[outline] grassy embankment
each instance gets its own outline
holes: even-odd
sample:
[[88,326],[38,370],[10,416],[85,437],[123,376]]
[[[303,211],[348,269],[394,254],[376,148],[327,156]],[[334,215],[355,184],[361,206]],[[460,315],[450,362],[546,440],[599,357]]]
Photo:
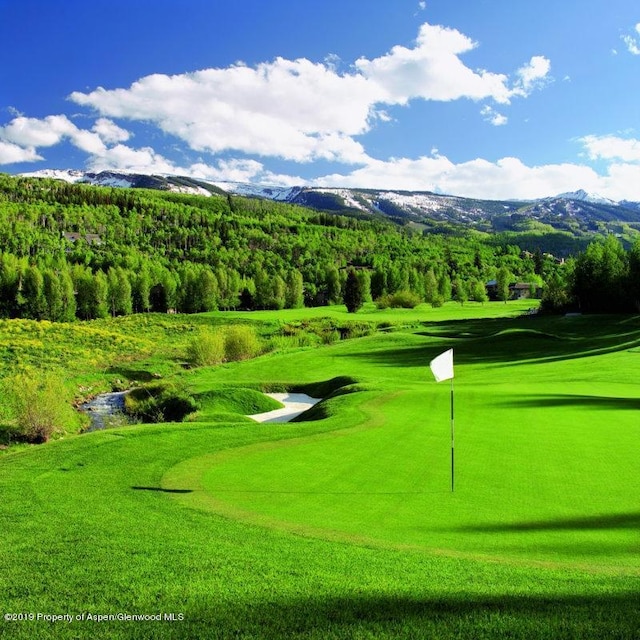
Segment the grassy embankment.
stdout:
[[[326,393],[332,386],[317,384],[344,375],[351,382],[313,410],[316,420],[282,425],[225,421],[130,427],[70,438],[0,458],[0,519],[2,523],[0,591],[6,612],[130,614],[182,613],[185,620],[173,622],[4,622],[0,634],[20,638],[123,637],[388,638],[636,638],[639,631],[640,475],[637,471],[639,433],[640,322],[637,317],[541,318],[499,319],[505,305],[450,307],[440,310],[357,314],[406,327],[316,348],[301,348],[208,369],[170,370],[196,393],[231,387],[286,386]],[[456,354],[456,492],[449,485],[449,384],[432,382],[428,360],[452,345]],[[301,322],[309,311],[251,314],[252,319],[271,324]],[[220,322],[225,314],[210,314],[202,322]]]

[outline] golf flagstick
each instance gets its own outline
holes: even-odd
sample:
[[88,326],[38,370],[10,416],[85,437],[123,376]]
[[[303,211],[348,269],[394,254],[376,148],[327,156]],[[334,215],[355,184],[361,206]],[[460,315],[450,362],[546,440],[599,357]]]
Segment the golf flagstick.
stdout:
[[451,491],[454,492],[455,480],[455,456],[454,452],[455,448],[455,440],[454,417],[454,387],[453,376],[451,379],[451,404],[450,402],[451,410],[450,420],[451,440]]
[[449,349],[439,355],[430,362],[430,368],[437,382],[451,379],[451,399],[450,403],[451,409],[450,425],[451,437],[451,491],[454,492],[455,484],[455,465],[454,442],[454,389],[453,380],[454,376],[453,355],[453,349]]

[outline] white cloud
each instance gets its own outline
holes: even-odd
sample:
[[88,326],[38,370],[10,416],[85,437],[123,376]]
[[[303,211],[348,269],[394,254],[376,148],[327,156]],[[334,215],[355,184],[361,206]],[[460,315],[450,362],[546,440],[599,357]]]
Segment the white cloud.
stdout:
[[483,70],[475,71],[464,65],[459,56],[476,48],[477,44],[467,36],[454,29],[426,23],[421,26],[415,47],[411,49],[401,46],[394,46],[388,54],[372,60],[361,58],[355,62],[356,69],[372,83],[379,86],[379,101],[389,104],[406,104],[410,99],[421,98],[429,100],[448,101],[464,98],[477,100],[491,98],[500,103],[508,103],[511,93],[507,85],[508,79],[506,75],[494,73]]
[[[511,98],[525,96],[545,78],[550,66],[545,58],[537,55],[517,71],[511,87],[507,75],[468,68],[459,57],[477,46],[470,38],[456,30],[424,23],[421,27],[414,48],[395,46],[389,53],[371,60],[359,58],[349,73],[338,73],[338,59],[332,55],[320,64],[305,59],[289,60],[281,58],[252,67],[241,64],[219,69],[214,68],[173,76],[158,74],[143,77],[128,88],[108,90],[101,87],[89,93],[73,92],[70,99],[105,116],[154,123],[163,131],[185,141],[193,150],[217,153],[229,150],[302,162],[323,159],[361,165],[369,160],[364,149],[355,138],[369,131],[375,123],[389,121],[384,105],[403,105],[414,99],[447,101],[465,98],[476,100],[490,99],[507,105]],[[104,142],[121,142],[126,139],[108,139],[97,129]]]
[[105,170],[119,170],[147,174],[184,174],[189,173],[178,167],[172,162],[159,154],[153,149],[149,147],[134,149],[125,145],[118,144],[110,148],[105,148],[91,157],[87,163],[87,169],[98,172]]
[[0,141],[0,165],[24,162],[31,162],[43,159],[36,151],[33,147],[24,148],[15,144],[1,140]]
[[[42,119],[30,118],[22,116],[17,117],[0,129],[0,140],[4,140],[26,150],[42,147],[50,147],[58,144],[64,139],[68,139],[76,146],[85,152],[93,154],[102,152],[105,147],[99,135],[90,131],[80,129],[64,115],[53,115]],[[43,159],[39,156],[33,156],[33,160]]]
[[640,164],[617,163],[609,166],[607,175],[603,180],[603,188],[601,193],[614,200],[627,200],[640,202]]
[[489,122],[495,126],[502,126],[508,123],[508,118],[502,114],[501,114],[488,105],[486,105],[481,109],[481,114],[485,120],[485,121]]
[[163,131],[186,141],[192,149],[217,153],[229,149],[266,156],[271,155],[302,162],[319,158],[338,159],[347,162],[358,162],[363,154],[362,146],[350,137],[368,131],[368,119],[373,97],[373,89],[362,76],[354,75],[340,76],[323,64],[317,64],[303,59],[290,61],[279,58],[273,62],[262,64],[255,68],[236,66],[225,69],[210,69],[176,76],[156,75],[144,77],[129,88],[110,91],[100,88],[90,94],[74,93],[70,98],[81,105],[92,107],[108,116],[155,122]]
[[627,50],[633,55],[640,55],[640,46],[638,42],[633,36],[626,35],[621,37],[627,47]]
[[71,135],[78,130],[73,123],[64,115],[53,115],[42,119],[30,118],[22,116],[16,117],[8,124],[0,129],[0,138],[23,147],[49,147],[57,144],[66,136]]
[[261,178],[264,171],[264,166],[260,162],[250,159],[231,159],[227,160],[219,160],[215,166],[208,165],[204,163],[198,163],[191,166],[188,173],[191,177],[217,181],[246,182],[250,182]]
[[130,138],[130,133],[117,125],[112,121],[106,118],[99,118],[91,129],[101,138],[104,143],[108,144],[112,143],[125,142]]
[[549,79],[548,75],[551,67],[550,61],[545,56],[533,56],[527,64],[517,70],[517,75],[519,79],[512,94],[526,97],[535,89],[544,85]]
[[618,198],[622,197],[614,188],[614,180],[612,176],[600,177],[591,167],[568,163],[528,167],[519,158],[506,157],[493,162],[480,158],[456,164],[444,156],[436,154],[429,157],[422,157],[417,159],[393,158],[387,161],[375,161],[346,175],[334,174],[325,176],[314,181],[316,186],[379,188],[413,190],[428,190],[446,194],[491,199],[534,199],[581,188]]
[[616,159],[628,162],[640,162],[640,140],[634,139],[626,139],[611,135],[601,136],[590,135],[584,137],[579,140],[584,146],[590,159],[595,160],[612,160]]
[[625,44],[629,52],[633,55],[640,55],[640,40],[636,37],[640,36],[640,23],[635,24],[635,30],[637,36],[626,35],[621,36],[621,38]]

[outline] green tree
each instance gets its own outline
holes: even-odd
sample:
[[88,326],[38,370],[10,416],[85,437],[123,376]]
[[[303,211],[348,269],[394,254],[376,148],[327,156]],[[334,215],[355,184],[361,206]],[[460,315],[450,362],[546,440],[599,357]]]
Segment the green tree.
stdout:
[[629,271],[629,261],[620,242],[613,235],[609,235],[604,241],[598,240],[591,243],[583,254],[576,259],[572,292],[576,298],[581,310],[585,312],[617,312],[630,310],[632,306],[632,298],[626,290]]
[[326,270],[325,277],[327,296],[329,304],[339,304],[342,300],[342,293],[340,279],[338,269],[334,266],[329,266]]
[[498,300],[504,301],[506,303],[510,295],[510,285],[513,279],[513,275],[506,266],[499,267],[496,277],[496,293]]
[[43,292],[46,308],[45,317],[54,322],[62,321],[64,309],[63,292],[61,281],[57,273],[50,269],[43,271]]
[[151,276],[148,268],[145,264],[131,280],[131,290],[133,312],[139,313],[148,312],[151,307],[151,303],[150,299],[151,293]]
[[300,308],[304,306],[304,297],[303,276],[299,271],[294,269],[289,271],[287,274],[286,283],[285,306],[288,308]]
[[386,294],[387,292],[387,277],[386,272],[383,267],[379,266],[375,268],[375,269],[371,277],[371,296],[374,300]]
[[541,310],[547,313],[563,313],[569,308],[571,301],[570,287],[567,281],[560,272],[555,272],[549,278],[543,290],[541,301]]
[[178,282],[175,275],[168,270],[163,268],[156,268],[152,274],[152,284],[149,298],[151,311],[165,313],[176,309],[177,305],[177,298]]
[[456,276],[453,286],[454,294],[454,299],[462,305],[468,300],[468,292],[466,284],[459,276]]
[[429,269],[425,275],[424,280],[424,290],[425,292],[424,297],[426,302],[432,304],[438,297],[438,282],[433,269]]
[[439,299],[443,302],[447,302],[451,299],[452,287],[451,281],[449,277],[446,273],[443,273],[438,280],[438,295]]
[[629,296],[636,311],[640,313],[640,238],[637,238],[630,250],[628,255],[629,267],[628,288]]
[[363,298],[362,283],[358,278],[355,270],[351,269],[348,273],[345,285],[344,298],[344,304],[346,305],[348,313],[355,313],[363,306]]
[[484,304],[484,302],[488,301],[488,297],[485,284],[480,280],[475,280],[472,282],[470,295],[471,299],[477,302]]
[[0,257],[0,316],[8,318],[12,318],[18,315],[19,304],[18,299],[22,278],[22,271],[19,258],[11,254],[3,253]]
[[62,307],[59,320],[63,322],[70,322],[76,319],[76,302],[74,286],[71,276],[68,269],[64,268],[58,275],[62,299]]
[[120,315],[127,315],[132,313],[132,289],[128,275],[122,267],[110,268],[107,274],[108,292],[108,298],[110,310],[113,317]]
[[363,296],[363,302],[372,302],[371,287],[371,274],[369,270],[363,269],[357,272],[357,276],[360,282],[362,292]]
[[92,294],[93,298],[94,314],[92,317],[97,318],[104,318],[108,317],[108,283],[106,275],[102,271],[98,271],[93,278],[93,287]]
[[22,284],[19,296],[20,308],[21,317],[39,320],[44,319],[47,313],[47,302],[44,295],[44,280],[41,272],[36,265],[30,265],[25,271],[22,278]]

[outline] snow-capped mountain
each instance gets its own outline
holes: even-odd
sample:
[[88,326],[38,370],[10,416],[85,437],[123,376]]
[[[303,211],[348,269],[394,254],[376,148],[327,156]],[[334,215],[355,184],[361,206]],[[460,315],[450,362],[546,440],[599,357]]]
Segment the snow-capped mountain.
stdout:
[[162,190],[196,195],[209,196],[220,190],[211,184],[186,177],[142,174],[118,171],[87,172],[78,170],[47,170],[20,174],[24,177],[47,178],[60,180],[71,183],[78,183],[109,187],[128,188],[145,188]]
[[112,187],[145,188],[207,196],[224,196],[233,195],[274,200],[308,207],[320,211],[350,215],[386,217],[403,224],[416,223],[428,228],[451,224],[487,231],[518,230],[526,228],[532,220],[563,230],[575,231],[579,229],[587,231],[599,223],[618,221],[629,223],[640,223],[640,203],[615,201],[581,190],[565,193],[553,197],[527,201],[513,200],[484,200],[418,191],[297,186],[293,187],[273,186],[239,182],[209,181],[174,175],[147,175],[117,171],[87,172],[75,170],[45,170],[21,175],[31,177],[60,179],[69,182]]
[[558,199],[573,200],[592,203],[594,204],[617,205],[618,202],[604,197],[597,194],[587,192],[582,189],[572,192],[564,192],[550,199]]
[[280,201],[290,202],[294,200],[296,195],[302,190],[302,187],[288,187],[274,186],[258,185],[250,183],[225,181],[216,181],[211,184],[226,192],[247,197],[256,197]]

